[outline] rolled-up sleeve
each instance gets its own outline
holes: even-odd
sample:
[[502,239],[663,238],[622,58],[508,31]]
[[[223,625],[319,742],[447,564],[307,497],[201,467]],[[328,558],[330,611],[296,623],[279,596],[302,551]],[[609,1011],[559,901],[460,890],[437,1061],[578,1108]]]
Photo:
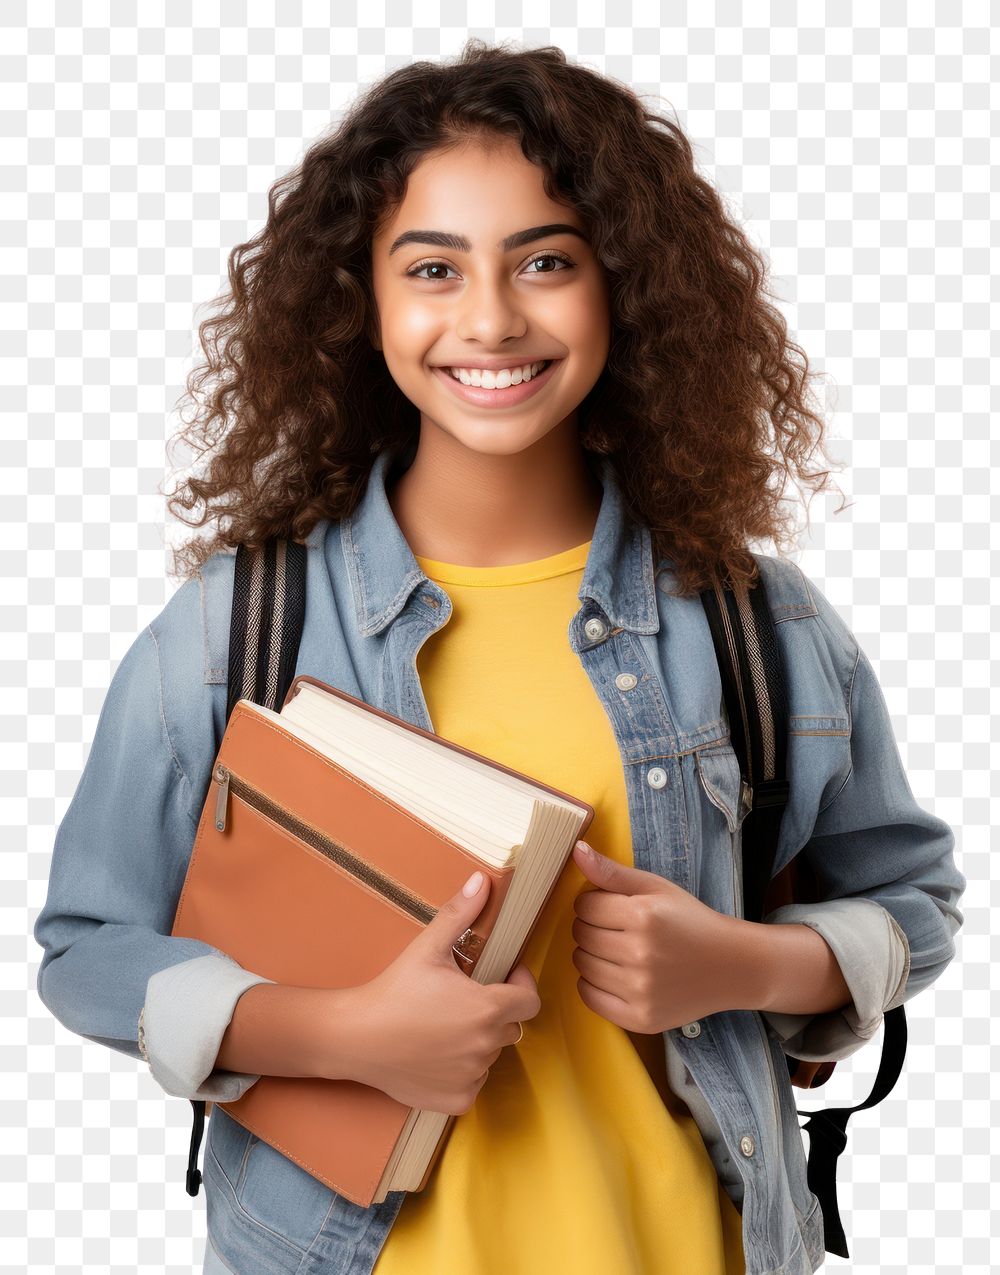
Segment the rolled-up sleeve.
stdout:
[[766,923],[807,925],[821,935],[833,952],[852,997],[851,1003],[839,1009],[819,1014],[791,1014],[763,1010],[763,1015],[777,1033],[785,1053],[810,1062],[845,1058],[863,1046],[877,1031],[886,1012],[902,1002],[910,967],[909,947],[904,933],[892,914],[870,898],[844,898],[820,904],[786,904],[766,915]]
[[41,1001],[62,1025],[79,1036],[139,1060],[147,1055],[152,1073],[169,1094],[216,1099],[246,1088],[258,1077],[213,1071],[214,1059],[240,994],[262,977],[245,970],[211,943],[170,933],[191,855],[204,776],[191,777],[182,766],[167,725],[158,632],[167,632],[172,662],[190,672],[189,681],[174,687],[175,709],[209,768],[215,747],[211,695],[225,689],[203,684],[199,582],[191,580],[176,592],[157,621],[134,638],[108,688],[84,771],[55,837],[45,902],[32,930],[42,952],[36,986]]
[[[763,1015],[777,1033],[786,1054],[809,1061],[840,1060],[857,1051],[875,1034],[886,1012],[906,1002],[933,983],[956,955],[955,936],[965,920],[958,906],[967,883],[954,858],[955,837],[949,825],[917,804],[902,764],[885,699],[869,659],[859,646],[849,695],[851,769],[839,793],[817,816],[811,837],[800,852],[815,883],[810,902],[786,904],[767,913],[764,923],[804,923],[819,932],[834,952],[853,1000],[841,1009],[816,1015],[767,1012]],[[829,623],[844,626],[828,602],[820,595],[820,614]]]
[[227,955],[212,953],[160,969],[149,978],[139,1022],[139,1041],[143,1055],[155,1080],[169,1095],[196,1100],[227,1102],[240,1098],[261,1076],[257,1074],[233,1072],[215,1068],[215,1060],[239,998],[254,984],[274,981],[245,969]]

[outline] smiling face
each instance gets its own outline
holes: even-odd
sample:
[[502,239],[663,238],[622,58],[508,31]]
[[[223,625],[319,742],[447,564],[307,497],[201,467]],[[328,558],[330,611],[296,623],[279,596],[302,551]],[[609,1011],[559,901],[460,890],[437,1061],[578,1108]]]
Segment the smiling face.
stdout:
[[427,155],[412,172],[401,204],[372,240],[372,269],[382,351],[393,381],[421,413],[421,429],[438,428],[473,451],[497,454],[520,453],[561,424],[575,428],[576,408],[597,380],[605,364],[610,342],[610,306],[606,277],[585,236],[582,219],[570,206],[552,201],[543,189],[541,170],[525,158],[515,140],[505,139],[488,146],[478,141]]

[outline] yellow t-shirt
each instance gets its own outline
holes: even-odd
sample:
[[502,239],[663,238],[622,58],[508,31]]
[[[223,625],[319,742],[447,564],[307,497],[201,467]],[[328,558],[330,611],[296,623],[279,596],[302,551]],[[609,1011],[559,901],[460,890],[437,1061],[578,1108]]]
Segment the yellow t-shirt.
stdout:
[[[662,1037],[633,1035],[589,1009],[579,997],[572,931],[575,895],[591,885],[570,859],[521,958],[536,978],[542,1009],[525,1023],[522,1041],[502,1051],[470,1110],[458,1116],[425,1190],[408,1194],[373,1269],[373,1275],[419,1275],[453,1270],[480,1275],[551,1275],[556,1266],[583,1275],[690,1275],[743,1275],[742,1217],[723,1189],[692,1114],[666,1085]],[[446,589],[454,608],[449,622],[423,644],[417,659],[434,732],[585,799],[596,811],[586,839],[599,851],[631,867],[633,858],[622,762],[611,725],[567,636],[591,541],[534,562],[494,567],[466,567],[417,557],[422,570]]]

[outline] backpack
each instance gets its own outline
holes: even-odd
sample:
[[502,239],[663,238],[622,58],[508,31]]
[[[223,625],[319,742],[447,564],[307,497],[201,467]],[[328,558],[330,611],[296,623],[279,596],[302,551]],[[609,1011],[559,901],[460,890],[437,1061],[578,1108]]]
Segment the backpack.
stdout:
[[[237,547],[233,588],[228,663],[226,724],[238,701],[243,698],[279,712],[294,674],[305,614],[306,552],[304,544],[274,537],[253,552],[242,544]],[[202,1179],[197,1159],[204,1131],[207,1101],[190,1099],[193,1115],[186,1180],[187,1194],[197,1196]]]
[[[738,593],[718,585],[700,594],[715,646],[733,747],[752,803],[742,825],[742,857],[744,880],[744,918],[757,921],[785,902],[812,898],[813,879],[798,855],[775,877],[771,877],[781,820],[789,790],[786,774],[788,709],[786,683],[762,572],[754,589]],[[853,1107],[839,1107],[811,1112],[796,1109],[797,1114],[809,1117],[802,1127],[811,1135],[806,1175],[809,1188],[818,1197],[823,1217],[825,1250],[845,1258],[849,1256],[836,1197],[836,1161],[847,1145],[846,1125],[852,1113],[879,1104],[893,1088],[901,1072],[905,1056],[907,1036],[904,1008],[900,1005],[885,1014],[882,1058],[869,1098]],[[809,1062],[784,1055],[793,1086],[813,1089],[829,1080],[837,1062]]]
[[[739,763],[749,810],[741,824],[745,919],[759,920],[777,905],[803,896],[808,887],[807,873],[796,857],[773,880],[771,875],[781,819],[790,788],[786,777],[787,717],[786,683],[762,573],[755,588],[740,594],[717,586],[700,594],[715,647],[732,741]],[[274,537],[258,550],[237,547],[229,649],[227,720],[241,697],[279,712],[294,674],[305,612],[306,546]],[[835,1164],[847,1144],[846,1125],[852,1113],[881,1103],[896,1083],[906,1055],[906,1023],[902,1004],[885,1014],[882,1058],[871,1094],[857,1106],[796,1113],[809,1118],[802,1127],[811,1134],[806,1181],[819,1201],[823,1217],[825,1250],[844,1258],[849,1256],[837,1205]],[[192,1099],[193,1121],[187,1173],[187,1193],[197,1195],[202,1178],[196,1162],[204,1128],[206,1101]],[[808,1062],[785,1055],[792,1084],[812,1089],[826,1082],[837,1064]]]

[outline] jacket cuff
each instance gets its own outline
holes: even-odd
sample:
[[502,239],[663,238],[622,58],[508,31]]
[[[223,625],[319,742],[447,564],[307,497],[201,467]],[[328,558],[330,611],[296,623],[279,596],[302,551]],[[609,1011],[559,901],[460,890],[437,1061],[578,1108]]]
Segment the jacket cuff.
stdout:
[[139,1017],[138,1043],[155,1079],[169,1095],[197,1100],[229,1102],[240,1098],[261,1076],[214,1069],[215,1060],[240,996],[254,984],[274,981],[244,969],[227,954],[218,951],[183,961],[154,973],[147,982],[145,1003]]
[[764,923],[802,923],[817,931],[833,951],[852,997],[852,1003],[839,1009],[819,1014],[792,1014],[761,1010],[762,1016],[774,1028],[785,1054],[807,1061],[841,1060],[858,1051],[877,1032],[886,1011],[903,1003],[910,966],[910,952],[905,933],[888,910],[869,898],[854,897],[809,904],[786,904],[766,915]]

